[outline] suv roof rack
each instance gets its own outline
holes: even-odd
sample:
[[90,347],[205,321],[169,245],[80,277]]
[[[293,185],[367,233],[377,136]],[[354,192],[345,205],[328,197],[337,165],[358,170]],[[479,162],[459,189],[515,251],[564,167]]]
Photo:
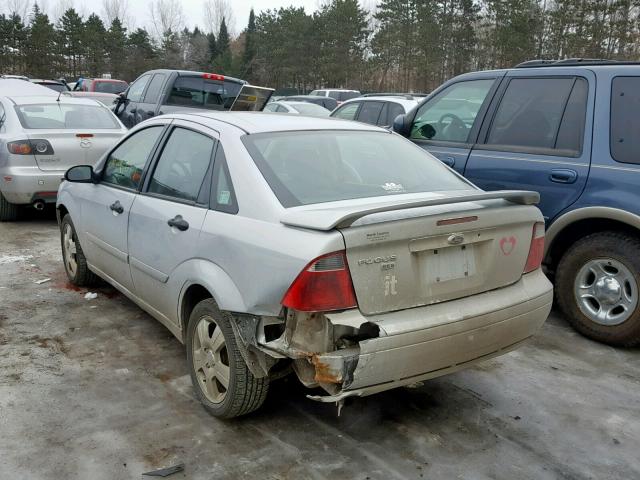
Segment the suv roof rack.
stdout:
[[557,60],[541,59],[526,61],[516,65],[514,68],[535,68],[546,67],[569,66],[586,66],[609,65],[640,65],[640,62],[634,61],[625,61],[606,59],[574,58],[567,59],[561,59]]

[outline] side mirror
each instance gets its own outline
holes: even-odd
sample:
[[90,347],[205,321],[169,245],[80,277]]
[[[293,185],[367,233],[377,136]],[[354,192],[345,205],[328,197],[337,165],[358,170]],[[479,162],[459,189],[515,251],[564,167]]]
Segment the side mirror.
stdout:
[[66,173],[64,177],[66,181],[78,183],[95,183],[95,177],[93,167],[89,165],[79,165],[70,168]]
[[394,119],[393,126],[393,131],[405,137],[409,137],[411,132],[411,124],[410,117],[406,114],[400,114]]
[[115,98],[113,103],[115,105],[113,110],[115,115],[119,115],[121,107],[126,103],[126,92],[122,92]]

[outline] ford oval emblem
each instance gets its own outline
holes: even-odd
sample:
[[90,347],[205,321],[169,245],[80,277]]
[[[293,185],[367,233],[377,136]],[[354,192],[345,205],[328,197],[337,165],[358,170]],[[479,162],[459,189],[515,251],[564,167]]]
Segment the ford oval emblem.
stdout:
[[452,245],[458,245],[464,242],[464,235],[462,234],[451,234],[448,238],[448,243]]

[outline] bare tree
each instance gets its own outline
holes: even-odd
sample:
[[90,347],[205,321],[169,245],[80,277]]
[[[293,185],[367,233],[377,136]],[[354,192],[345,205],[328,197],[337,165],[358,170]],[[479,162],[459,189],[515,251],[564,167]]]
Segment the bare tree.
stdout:
[[64,14],[67,10],[74,7],[74,0],[58,0],[53,10],[52,19],[54,22],[59,20]]
[[224,18],[228,30],[232,37],[235,32],[235,19],[233,9],[230,0],[204,0],[203,6],[204,10],[205,30],[210,33],[213,32],[215,35],[219,34],[221,22]]
[[133,28],[132,19],[129,13],[129,0],[102,0],[103,17],[107,26],[111,25],[114,19],[118,18],[127,28],[131,29]]
[[9,13],[17,13],[23,20],[27,17],[30,6],[30,0],[7,0],[6,3],[7,9]]
[[151,17],[156,34],[160,38],[170,31],[177,32],[183,28],[185,22],[182,7],[180,0],[154,0],[151,6]]

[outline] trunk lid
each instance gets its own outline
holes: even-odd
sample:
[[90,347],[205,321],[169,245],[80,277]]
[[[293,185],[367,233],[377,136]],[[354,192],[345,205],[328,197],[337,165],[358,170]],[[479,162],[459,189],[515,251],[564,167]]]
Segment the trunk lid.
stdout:
[[38,167],[43,171],[66,170],[72,166],[85,164],[94,165],[101,156],[123,136],[124,131],[117,129],[112,130],[91,130],[90,132],[81,130],[43,130],[33,131],[28,134],[30,140],[46,139],[51,145],[53,149],[53,154],[40,155],[34,148],[34,154]]

